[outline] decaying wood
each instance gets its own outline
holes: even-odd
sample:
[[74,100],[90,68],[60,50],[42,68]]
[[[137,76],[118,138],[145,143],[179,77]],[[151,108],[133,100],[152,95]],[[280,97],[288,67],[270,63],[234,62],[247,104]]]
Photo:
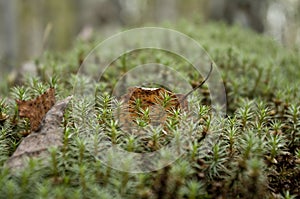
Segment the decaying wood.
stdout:
[[43,119],[41,123],[40,127],[37,131],[33,132],[28,136],[24,138],[14,153],[9,159],[6,164],[9,168],[14,169],[24,168],[26,165],[26,159],[33,157],[40,157],[44,158],[49,154],[48,149],[51,147],[58,147],[62,146],[63,132],[63,127],[62,129],[61,124],[63,117],[64,111],[72,97],[70,96],[63,100],[56,103],[48,112]]

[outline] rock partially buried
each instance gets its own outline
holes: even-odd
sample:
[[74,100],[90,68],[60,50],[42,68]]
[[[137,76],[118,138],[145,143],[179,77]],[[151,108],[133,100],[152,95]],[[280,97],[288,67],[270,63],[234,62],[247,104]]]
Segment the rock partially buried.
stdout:
[[20,169],[26,167],[26,159],[35,157],[40,158],[45,158],[49,155],[48,149],[51,147],[58,147],[62,146],[63,133],[63,129],[61,126],[62,121],[64,112],[68,104],[72,98],[72,96],[70,96],[65,99],[58,102],[49,110],[43,119],[41,123],[40,127],[37,131],[33,132],[28,136],[24,138],[14,153],[8,160],[5,165],[11,169]]

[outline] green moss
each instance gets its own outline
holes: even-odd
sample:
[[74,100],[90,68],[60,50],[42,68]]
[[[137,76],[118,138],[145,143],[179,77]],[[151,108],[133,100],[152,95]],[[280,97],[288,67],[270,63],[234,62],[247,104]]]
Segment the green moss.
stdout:
[[[119,59],[112,63],[119,70],[109,70],[104,77],[102,82],[96,84],[96,112],[97,124],[89,121],[90,100],[84,98],[76,102],[66,111],[64,124],[65,132],[62,149],[50,149],[49,164],[44,165],[33,159],[24,171],[13,173],[5,168],[4,164],[22,139],[21,132],[25,121],[17,117],[15,101],[1,102],[1,113],[9,115],[9,119],[0,122],[0,198],[7,198],[211,198],[221,197],[228,198],[271,198],[278,194],[283,198],[293,198],[294,195],[300,196],[299,187],[300,169],[299,164],[300,130],[300,106],[299,102],[300,66],[299,52],[285,49],[271,39],[253,32],[236,27],[229,27],[220,23],[203,24],[196,22],[181,21],[178,25],[169,24],[164,26],[181,31],[201,43],[215,62],[221,72],[226,90],[228,110],[226,118],[221,119],[222,127],[217,129],[212,125],[210,107],[205,96],[198,101],[198,106],[194,111],[200,121],[195,125],[187,120],[182,128],[177,129],[177,118],[171,118],[168,127],[170,134],[165,135],[162,129],[148,129],[149,134],[141,136],[123,132],[114,119],[111,107],[114,100],[109,94],[118,80],[118,75],[139,64],[155,62],[173,65],[192,83],[198,81],[199,76],[193,70],[185,70],[189,65],[185,60],[163,51],[136,51]],[[6,98],[19,99],[29,99],[42,93],[50,83],[57,91],[57,98],[61,99],[72,94],[74,85],[85,85],[91,80],[84,77],[77,78],[76,74],[84,56],[96,45],[96,39],[88,43],[77,41],[69,53],[62,54],[46,52],[37,62],[38,76],[25,78],[23,86],[13,87]],[[189,140],[183,148],[184,155],[172,164],[158,171],[140,174],[122,172],[108,167],[100,161],[101,151],[98,147],[100,142],[109,145],[116,144],[128,151],[141,152],[149,152],[166,145],[174,138],[179,139],[181,133],[188,133],[193,139]],[[205,137],[213,133],[218,141],[203,148],[204,142],[209,142]],[[87,132],[83,130],[84,125],[92,125],[96,132]],[[124,164],[129,167],[137,163],[128,158]],[[80,115],[72,114],[72,109]]]

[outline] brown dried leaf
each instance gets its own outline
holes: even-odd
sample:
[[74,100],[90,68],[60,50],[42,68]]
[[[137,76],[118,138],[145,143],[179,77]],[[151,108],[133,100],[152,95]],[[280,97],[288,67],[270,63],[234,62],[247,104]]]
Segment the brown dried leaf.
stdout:
[[[185,94],[176,94],[163,88],[155,88],[133,87],[129,87],[127,94],[123,95],[120,99],[124,102],[120,112],[117,115],[122,127],[126,129],[130,128],[134,123],[138,117],[142,115],[141,112],[141,108],[144,112],[147,108],[150,112],[150,117],[147,122],[155,126],[162,125],[163,127],[168,117],[172,116],[172,110],[180,109],[184,111],[188,110],[188,105],[187,96],[189,95],[202,86],[208,79],[213,69],[213,65],[211,64],[209,72],[205,79],[193,88],[192,90]],[[170,98],[169,102],[167,104],[163,104],[164,98],[167,94]],[[137,108],[137,99],[139,99],[140,103],[138,106],[139,110]]]
[[[172,109],[176,109],[180,108],[182,110],[187,110],[188,106],[187,100],[183,94],[175,94],[163,88],[152,88],[136,87],[132,87],[128,89],[128,93],[122,96],[121,99],[123,102],[123,106],[118,118],[123,126],[124,127],[127,125],[131,125],[133,121],[137,119],[141,115],[141,111],[136,109],[136,100],[139,99],[141,103],[140,108],[145,111],[148,108],[150,112],[150,117],[148,122],[156,126],[160,124],[163,125],[169,116],[171,116]],[[162,103],[165,95],[169,95],[171,99],[170,99],[166,106],[163,106]]]
[[41,95],[34,99],[26,101],[22,100],[16,100],[17,106],[18,104],[19,115],[20,117],[24,117],[29,118],[31,126],[31,132],[36,131],[39,129],[40,124],[42,120],[45,115],[55,103],[55,89],[53,88],[49,88],[45,93]]

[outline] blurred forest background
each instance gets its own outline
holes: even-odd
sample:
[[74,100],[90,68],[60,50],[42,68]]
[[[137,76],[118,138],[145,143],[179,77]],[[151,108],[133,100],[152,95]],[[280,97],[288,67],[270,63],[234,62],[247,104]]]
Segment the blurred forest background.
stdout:
[[78,37],[84,39],[94,32],[100,31],[108,36],[118,31],[124,27],[138,27],[142,26],[146,23],[156,24],[165,21],[170,21],[175,23],[182,18],[191,19],[197,17],[203,22],[212,20],[223,21],[230,24],[236,24],[270,36],[283,45],[289,48],[300,48],[300,0],[62,0],[0,0],[0,62],[1,76],[9,73],[13,68],[17,68],[29,60],[38,57],[46,50],[63,52],[71,48],[74,41]]

